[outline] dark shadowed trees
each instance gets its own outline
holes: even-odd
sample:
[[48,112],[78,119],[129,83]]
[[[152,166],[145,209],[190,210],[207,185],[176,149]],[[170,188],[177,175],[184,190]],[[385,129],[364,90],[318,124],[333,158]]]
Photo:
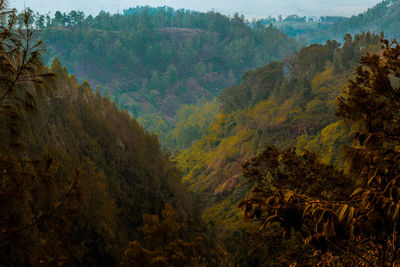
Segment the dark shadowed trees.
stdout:
[[249,179],[256,182],[251,197],[241,203],[245,218],[260,220],[263,227],[277,223],[284,229],[283,234],[288,235],[292,230],[302,233],[305,242],[314,250],[314,258],[310,253],[310,261],[314,263],[319,262],[334,264],[357,265],[394,266],[399,262],[400,245],[399,224],[400,198],[400,116],[400,48],[397,42],[384,41],[384,48],[382,52],[363,56],[360,64],[356,70],[357,76],[349,82],[348,87],[338,99],[338,108],[337,115],[349,123],[353,132],[353,145],[346,149],[346,166],[342,166],[345,172],[319,162],[314,154],[306,151],[298,152],[293,147],[280,151],[274,147],[269,147],[262,153],[243,165],[244,175]]

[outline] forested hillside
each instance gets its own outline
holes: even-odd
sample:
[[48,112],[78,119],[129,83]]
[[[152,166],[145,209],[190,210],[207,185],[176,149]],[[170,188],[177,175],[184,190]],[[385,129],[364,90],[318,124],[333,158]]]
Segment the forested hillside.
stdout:
[[309,18],[292,15],[285,18],[278,19],[270,17],[259,21],[265,25],[272,24],[280,30],[288,35],[308,44],[315,43],[323,43],[327,40],[341,40],[343,36],[347,33],[354,35],[369,31],[378,34],[383,31],[386,38],[390,39],[399,38],[400,16],[400,0],[384,0],[362,13],[349,18],[341,17],[323,17],[317,18],[311,17]]
[[340,38],[347,33],[353,34],[370,31],[379,34],[382,30],[386,38],[392,39],[400,37],[398,29],[400,26],[400,0],[384,0],[365,12],[345,20],[339,21],[335,23],[330,27],[319,33],[311,33],[315,36],[310,41],[317,42],[315,41],[322,42],[327,39]]
[[[400,259],[400,47],[397,41],[388,42],[378,31],[388,29],[388,35],[395,34],[399,1],[384,1],[365,13],[351,18],[325,18],[325,23],[303,33],[317,39],[343,33],[341,43],[330,40],[300,48],[295,41],[272,26],[263,26],[263,21],[250,23],[240,16],[227,17],[215,12],[204,13],[166,8],[136,7],[114,15],[104,12],[94,17],[73,11],[68,14],[58,12],[52,17],[27,10],[18,14],[0,0],[0,205],[0,266],[235,266],[399,266]],[[345,32],[364,28],[369,31],[353,35]],[[307,24],[302,18],[293,17],[285,20]]]
[[[175,159],[184,173],[184,183],[195,192],[204,209],[203,220],[216,224],[221,229],[221,233],[236,262],[249,265],[254,264],[253,260],[263,260],[271,263],[278,260],[276,256],[284,251],[285,244],[277,244],[283,248],[271,254],[265,251],[268,247],[255,248],[253,258],[241,251],[241,246],[248,247],[252,245],[246,238],[251,236],[252,228],[248,229],[242,225],[240,212],[237,208],[238,202],[247,195],[252,185],[245,182],[242,175],[242,164],[269,145],[275,145],[280,148],[293,145],[300,149],[304,148],[316,152],[322,162],[339,166],[345,168],[341,154],[343,146],[350,143],[347,127],[335,116],[335,99],[346,88],[347,80],[354,75],[354,70],[363,54],[368,51],[376,51],[380,49],[379,35],[366,34],[352,36],[346,35],[342,48],[334,41],[329,41],[324,45],[314,44],[300,50],[296,55],[282,62],[274,62],[244,74],[242,84],[224,89],[219,97],[220,112],[215,115],[216,119],[205,134],[187,150],[182,150],[175,155]],[[238,242],[236,247],[231,242]]]
[[183,10],[176,11],[170,8],[138,8],[127,10],[122,14],[111,14],[103,12],[94,17],[90,16],[86,17],[80,12],[65,14],[58,12],[52,18],[37,14],[35,18],[36,26],[43,31],[43,36],[50,51],[50,56],[57,56],[73,74],[93,85],[98,85],[102,94],[109,93],[111,99],[140,119],[143,126],[158,133],[164,144],[166,134],[170,133],[176,110],[183,104],[194,104],[203,98],[209,100],[217,96],[222,88],[236,84],[245,71],[282,58],[288,53],[298,49],[296,42],[275,28],[266,26],[250,27],[242,16],[228,17],[214,12],[202,13]]
[[[1,147],[0,160],[1,181],[0,194],[0,266],[115,266],[121,263],[127,266],[136,266],[137,256],[141,250],[149,261],[160,261],[179,266],[206,261],[217,263],[222,254],[209,249],[214,247],[213,239],[208,239],[195,208],[195,203],[182,184],[178,172],[161,149],[156,135],[146,133],[127,111],[120,111],[115,103],[93,91],[87,82],[79,84],[74,76],[69,74],[56,58],[48,69],[42,64],[43,43],[32,39],[32,30],[29,25],[29,14],[25,14],[21,31],[15,23],[14,12],[0,13],[10,24],[0,31],[1,69],[1,81],[0,116],[3,127],[0,132]],[[0,10],[6,10],[4,6],[0,6]]]
[[[255,183],[250,195],[240,203],[245,221],[252,221],[259,225],[255,235],[264,237],[252,240],[251,245],[256,248],[264,248],[281,252],[272,262],[286,265],[333,266],[396,266],[400,263],[399,190],[399,163],[400,159],[399,138],[400,47],[397,41],[382,40],[382,49],[377,53],[367,53],[362,56],[354,77],[350,79],[345,89],[336,100],[337,107],[336,116],[346,123],[345,127],[351,132],[352,143],[346,146],[342,158],[344,162],[335,166],[323,162],[316,153],[291,146],[282,149],[269,145],[259,154],[243,164],[242,172],[248,181]],[[258,263],[264,264],[264,260]]]
[[[333,39],[332,35],[327,38],[326,40],[319,39],[318,35],[320,32],[324,32],[328,29],[334,24],[339,22],[348,20],[350,18],[339,16],[332,16],[310,17],[294,15],[290,15],[284,18],[282,16],[278,16],[277,18],[269,16],[252,22],[253,25],[259,23],[265,25],[272,25],[289,36],[297,39],[301,43],[306,43],[310,44],[314,42],[322,43],[329,39]],[[341,36],[338,40],[339,40],[343,37]],[[317,34],[317,36],[313,35]]]

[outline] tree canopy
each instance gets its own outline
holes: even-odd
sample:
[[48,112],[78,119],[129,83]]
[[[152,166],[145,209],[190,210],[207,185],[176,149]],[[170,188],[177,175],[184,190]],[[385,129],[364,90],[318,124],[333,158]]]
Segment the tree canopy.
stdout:
[[384,49],[382,53],[367,54],[361,58],[361,63],[356,70],[357,76],[349,82],[348,87],[338,99],[338,116],[349,122],[353,132],[353,143],[346,151],[346,160],[350,168],[346,173],[326,164],[319,163],[315,155],[307,151],[299,152],[292,148],[280,151],[273,147],[269,147],[262,153],[243,165],[245,177],[256,182],[251,198],[242,202],[245,218],[253,218],[261,221],[263,226],[277,222],[285,229],[285,234],[290,234],[291,229],[301,232],[305,241],[316,253],[317,257],[310,257],[310,261],[315,263],[355,265],[393,266],[399,262],[399,200],[398,191],[399,167],[399,127],[398,122],[399,110],[400,48],[397,42],[384,41]]

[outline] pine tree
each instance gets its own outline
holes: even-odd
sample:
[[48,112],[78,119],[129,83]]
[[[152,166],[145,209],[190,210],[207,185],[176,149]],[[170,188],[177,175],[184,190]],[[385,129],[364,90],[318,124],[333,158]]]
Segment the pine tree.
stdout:
[[23,24],[21,28],[16,27],[17,16],[14,10],[8,10],[4,1],[0,1],[0,17],[4,24],[0,29],[0,116],[3,124],[7,124],[9,129],[14,133],[18,133],[18,123],[24,112],[30,112],[34,110],[36,106],[36,98],[48,90],[53,74],[49,73],[44,67],[42,58],[44,46],[43,41],[35,41],[33,38],[33,30],[30,24],[30,12],[21,13],[23,20]]

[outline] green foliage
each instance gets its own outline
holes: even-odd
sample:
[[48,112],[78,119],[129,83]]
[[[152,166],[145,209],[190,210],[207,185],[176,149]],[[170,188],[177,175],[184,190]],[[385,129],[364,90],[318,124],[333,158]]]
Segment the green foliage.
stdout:
[[[129,265],[163,265],[184,266],[191,265],[204,266],[208,264],[223,266],[230,265],[224,249],[209,234],[196,213],[193,200],[181,183],[178,171],[171,164],[167,155],[162,151],[156,135],[147,133],[126,111],[120,111],[108,96],[102,97],[98,89],[95,95],[87,81],[79,84],[74,75],[70,75],[56,57],[48,70],[41,61],[42,42],[33,43],[28,13],[24,18],[23,29],[16,29],[14,24],[15,15],[12,11],[1,13],[5,7],[0,4],[0,14],[10,21],[8,27],[2,28],[0,48],[3,52],[0,62],[4,82],[1,87],[3,96],[0,100],[2,107],[1,120],[21,123],[13,125],[14,135],[6,123],[0,132],[0,266],[95,266],[99,265],[116,266],[120,264],[123,254],[131,240],[135,240],[127,251],[128,259],[123,261]],[[166,83],[177,83],[177,70],[171,64],[163,76],[156,74],[152,85],[162,88]],[[203,121],[198,120],[202,130],[206,129],[216,110],[216,104],[203,104],[207,107],[205,114],[195,110],[191,116],[204,117]],[[59,24],[66,24],[64,14],[57,13],[56,18]],[[128,94],[123,94],[117,99],[124,104],[130,100]],[[164,221],[152,220],[162,214]],[[23,112],[29,120],[21,120]],[[10,113],[11,107],[20,112]],[[156,215],[145,215],[141,218],[142,213],[151,213]],[[156,96],[163,92],[154,90]],[[161,128],[167,126],[160,120]],[[146,248],[141,247],[142,242]]]
[[172,148],[183,149],[191,146],[193,142],[199,139],[206,134],[209,129],[210,124],[214,122],[216,118],[218,110],[218,105],[214,102],[204,102],[204,100],[202,104],[201,102],[196,105],[182,105],[176,114],[175,119],[176,124],[172,133],[171,139],[168,145]]
[[[298,47],[297,43],[275,28],[261,26],[256,29],[251,28],[242,17],[229,17],[213,12],[203,13],[181,10],[177,11],[167,8],[159,8],[155,9],[138,7],[122,14],[111,14],[103,12],[94,17],[89,16],[76,23],[71,14],[58,13],[41,32],[49,48],[50,58],[56,56],[78,77],[89,81],[89,83],[99,85],[100,90],[104,95],[108,91],[113,99],[122,107],[133,113],[134,117],[144,117],[146,121],[149,116],[163,114],[163,121],[171,127],[175,125],[173,118],[182,104],[194,104],[204,99],[213,100],[223,88],[236,84],[240,79],[240,75],[248,70],[282,58],[289,52],[295,51]],[[170,133],[158,132],[157,120],[155,125],[147,123],[145,128],[158,133],[163,144]]]
[[329,33],[331,37],[333,32],[337,37],[342,36],[346,33],[356,34],[357,33],[361,33],[363,31],[368,31],[373,32],[377,34],[384,32],[386,38],[398,38],[398,33],[397,29],[400,23],[398,13],[400,9],[400,4],[398,0],[385,0],[380,2],[372,8],[368,9],[367,11],[356,16],[352,16],[351,18],[335,23],[325,32],[321,34],[321,37],[325,37]]
[[310,17],[306,19],[293,15],[279,21],[274,18],[265,19],[253,23],[254,25],[258,23],[264,25],[272,24],[280,30],[288,35],[306,43],[322,43],[329,39],[340,40],[347,32],[353,35],[368,31],[376,34],[385,33],[386,37],[391,39],[399,37],[398,30],[400,23],[399,16],[400,4],[398,0],[383,0],[378,3],[364,12],[349,18],[341,17],[319,17],[321,18]]
[[[397,265],[399,252],[398,141],[399,45],[386,43],[383,53],[364,56],[354,78],[352,70],[366,51],[378,51],[380,36],[369,32],[353,36],[346,34],[343,46],[334,41],[308,46],[278,62],[288,52],[297,49],[297,44],[275,28],[257,23],[250,25],[240,16],[227,17],[215,12],[201,13],[165,8],[134,8],[119,16],[102,12],[95,18],[73,11],[68,14],[57,12],[53,18],[41,15],[16,15],[12,12],[2,13],[10,23],[0,33],[2,37],[0,64],[3,70],[0,103],[5,127],[0,132],[0,246],[1,250],[0,265],[55,265],[196,266],[260,266],[300,264]],[[50,70],[44,67],[41,58],[42,42],[27,45],[33,33],[30,25],[33,21],[50,44],[51,56],[59,55],[77,76],[100,85],[95,95],[86,81],[80,84],[55,57]],[[193,191],[197,206],[182,185],[178,171],[161,149],[156,135],[144,131],[142,127],[159,133],[161,142],[171,148],[178,149],[173,158],[183,175],[183,182]],[[340,121],[333,116],[336,96],[345,88],[348,77],[351,84],[338,100]],[[342,145],[350,145],[349,131],[354,134],[353,145],[346,149],[347,157],[342,157]],[[305,19],[290,15],[285,22],[305,24]],[[241,205],[247,225],[241,225],[238,203],[245,198]],[[204,225],[196,215],[195,208],[202,208]],[[239,86],[237,77],[246,70],[268,64],[245,73]],[[24,140],[21,147],[12,147],[15,140]],[[229,259],[219,239],[232,255],[232,263]],[[226,87],[218,97],[219,103],[209,101]],[[139,117],[140,126],[128,112]],[[26,111],[37,109],[36,117]],[[333,24],[336,28],[347,19]],[[244,161],[244,173],[239,172]],[[30,120],[19,120],[26,115]],[[119,111],[117,105],[127,110]]]
[[[48,96],[35,98],[38,113],[20,126],[22,147],[17,149],[4,145],[0,156],[1,180],[1,220],[0,243],[1,251],[0,264],[7,266],[40,264],[77,266],[88,265],[116,265],[129,241],[136,239],[138,233],[137,229],[142,223],[141,214],[145,212],[161,213],[165,203],[173,203],[179,216],[195,224],[196,219],[192,200],[181,183],[177,172],[161,149],[156,136],[145,133],[140,125],[125,111],[118,110],[117,106],[108,99],[94,94],[88,83],[78,84],[73,76],[69,76],[57,59],[53,62],[50,72],[55,74],[55,78],[50,88]],[[1,138],[8,136],[2,133]]]
[[311,86],[311,82],[314,76],[323,69],[328,64],[332,62],[334,55],[338,53],[339,44],[335,41],[329,41],[324,45],[311,45],[302,49],[296,54],[284,62],[273,62],[263,67],[258,68],[254,71],[248,71],[242,76],[243,82],[241,85],[228,88],[223,90],[219,97],[222,111],[226,113],[231,113],[239,109],[244,109],[248,107],[252,107],[260,102],[268,99],[273,96],[277,97],[278,101],[290,96],[295,91],[302,91],[304,100],[308,100],[309,94],[308,90]]
[[221,108],[225,113],[230,113],[238,109],[242,109],[246,107],[255,105],[259,102],[267,99],[274,90],[275,88],[280,86],[284,79],[284,64],[279,62],[272,62],[265,66],[259,68],[254,71],[247,71],[242,77],[243,82],[242,85],[230,87],[231,88],[224,89],[218,98],[221,103]]
[[[266,145],[271,144],[281,147],[293,145],[303,149],[318,151],[322,164],[332,164],[341,168],[347,173],[350,164],[343,164],[343,147],[351,144],[350,132],[344,123],[334,116],[336,98],[346,87],[346,79],[353,77],[353,72],[345,68],[336,73],[333,66],[334,59],[343,52],[334,41],[323,45],[315,45],[305,48],[295,55],[281,63],[272,63],[246,75],[243,83],[238,86],[239,90],[228,88],[223,91],[220,98],[221,110],[207,132],[190,147],[175,154],[174,158],[184,175],[183,179],[190,189],[198,194],[198,199],[203,210],[203,220],[210,222],[214,221],[222,239],[229,239],[231,235],[239,226],[237,206],[250,190],[251,184],[246,184],[242,178],[241,169],[242,162],[250,159],[264,149]],[[269,81],[276,82],[276,76],[269,75],[274,66],[278,66],[283,77],[273,88]],[[293,248],[298,246],[298,253],[306,249],[302,243],[290,243]],[[357,61],[358,52],[348,62]],[[232,246],[226,245],[234,255],[236,250]],[[364,50],[362,46],[354,45],[354,49]],[[267,261],[281,261],[276,258],[268,258]],[[242,97],[243,90],[247,92],[248,97]],[[376,50],[375,46],[369,46],[371,50]],[[366,36],[361,34],[358,38],[362,39]],[[265,229],[267,233],[271,230]]]

